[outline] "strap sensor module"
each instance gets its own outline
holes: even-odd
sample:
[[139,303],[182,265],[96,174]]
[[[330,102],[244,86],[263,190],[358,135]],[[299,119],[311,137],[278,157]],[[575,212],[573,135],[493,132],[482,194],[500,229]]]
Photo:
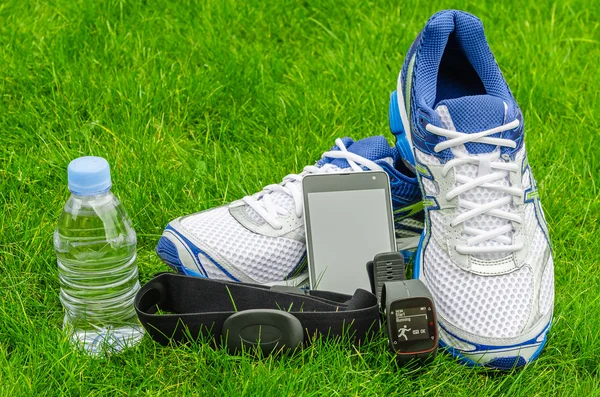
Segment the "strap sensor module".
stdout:
[[235,354],[245,349],[259,348],[266,357],[275,350],[292,351],[302,346],[303,340],[303,330],[301,322],[293,315],[285,311],[270,309],[251,309],[235,313],[224,321],[222,334],[226,339],[226,344],[230,354]]

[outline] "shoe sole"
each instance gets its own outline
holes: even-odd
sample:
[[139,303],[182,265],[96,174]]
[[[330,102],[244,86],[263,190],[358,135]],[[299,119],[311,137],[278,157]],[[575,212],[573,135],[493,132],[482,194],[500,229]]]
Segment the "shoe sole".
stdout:
[[[516,345],[498,346],[490,346],[474,343],[451,334],[438,323],[438,329],[440,329],[439,348],[456,358],[459,362],[468,366],[478,366],[505,371],[522,367],[536,359],[544,348],[547,338],[547,334],[551,326],[552,320],[550,320],[542,332],[532,339]],[[412,149],[415,150],[412,141],[411,130],[404,100],[400,75],[398,81],[395,98],[403,130]],[[423,242],[426,234],[424,230],[420,238],[415,257],[413,268],[413,278],[418,279],[421,275],[421,255]],[[457,339],[474,347],[474,350],[466,351],[455,348],[441,337],[444,332]]]

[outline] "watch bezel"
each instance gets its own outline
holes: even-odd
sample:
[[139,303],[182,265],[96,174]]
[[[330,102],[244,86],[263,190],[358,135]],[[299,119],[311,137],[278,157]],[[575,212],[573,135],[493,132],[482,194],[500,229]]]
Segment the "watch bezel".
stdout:
[[[437,349],[438,339],[437,325],[434,304],[432,300],[426,297],[413,297],[409,298],[402,298],[393,300],[387,305],[386,310],[387,330],[390,347],[397,355],[407,355],[424,354],[429,353]],[[409,341],[399,341],[397,337],[391,338],[397,334],[397,329],[393,329],[396,322],[392,317],[391,313],[396,310],[412,308],[426,306],[430,308],[427,318],[429,321],[429,334],[433,336],[433,339],[425,339]]]

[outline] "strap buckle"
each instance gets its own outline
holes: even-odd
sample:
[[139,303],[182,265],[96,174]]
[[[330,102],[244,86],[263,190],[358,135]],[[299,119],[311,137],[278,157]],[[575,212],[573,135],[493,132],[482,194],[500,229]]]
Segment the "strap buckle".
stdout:
[[301,347],[303,342],[303,328],[300,320],[288,312],[271,309],[252,309],[238,312],[227,318],[224,323],[222,333],[226,340],[227,347],[230,354],[234,354],[243,349],[259,348],[265,357],[276,350],[290,351]]

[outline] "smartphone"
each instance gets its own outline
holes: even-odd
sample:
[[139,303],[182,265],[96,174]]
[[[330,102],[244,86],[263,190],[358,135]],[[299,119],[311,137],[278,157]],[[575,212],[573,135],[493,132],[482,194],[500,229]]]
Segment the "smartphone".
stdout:
[[307,243],[307,250],[309,269],[309,280],[311,289],[326,290],[349,294],[353,294],[358,287],[370,291],[370,283],[365,264],[379,253],[395,251],[395,240],[389,178],[385,171],[369,171],[367,172],[356,172],[306,175],[303,179],[304,220]]

